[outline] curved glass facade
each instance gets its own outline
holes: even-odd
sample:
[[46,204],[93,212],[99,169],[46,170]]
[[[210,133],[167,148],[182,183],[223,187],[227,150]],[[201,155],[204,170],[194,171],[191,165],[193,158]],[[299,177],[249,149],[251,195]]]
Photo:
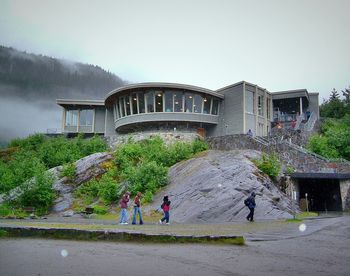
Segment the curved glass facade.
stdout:
[[131,115],[135,115],[144,113],[171,112],[206,114],[215,115],[219,115],[219,98],[203,93],[200,93],[187,90],[165,89],[146,89],[142,91],[132,91],[128,94],[120,95],[116,100],[114,106],[117,119]]

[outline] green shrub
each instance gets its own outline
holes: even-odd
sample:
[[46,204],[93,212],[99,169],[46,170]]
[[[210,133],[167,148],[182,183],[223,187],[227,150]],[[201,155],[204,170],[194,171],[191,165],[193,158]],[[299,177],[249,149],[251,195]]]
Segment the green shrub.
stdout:
[[157,163],[153,161],[149,162],[144,162],[137,167],[126,170],[123,176],[129,182],[130,186],[129,188],[132,194],[136,194],[138,190],[143,193],[147,191],[154,193],[158,188],[166,185],[168,180],[167,175],[168,169],[161,165],[157,165]]
[[193,154],[195,154],[199,152],[207,150],[209,148],[208,144],[203,140],[197,139],[192,142],[192,150]]
[[107,213],[108,211],[108,207],[99,205],[96,205],[92,206],[94,209],[94,211],[92,211],[96,214],[98,214],[102,215]]
[[0,217],[5,217],[13,213],[13,209],[7,204],[1,204],[0,207]]
[[67,163],[69,164],[65,164],[64,163],[63,168],[61,172],[61,177],[66,177],[71,180],[74,178],[76,171],[76,167],[74,163]]
[[281,165],[278,159],[276,154],[269,154],[271,155],[262,154],[262,155],[261,159],[257,159],[253,161],[259,169],[268,175],[271,179],[276,180],[276,179],[279,174],[281,169]]
[[97,180],[95,179],[91,179],[91,180],[81,185],[76,189],[75,194],[78,197],[84,198],[88,196],[88,197],[95,198],[97,197],[99,189],[99,184]]
[[23,190],[23,194],[16,200],[17,204],[22,207],[35,207],[37,211],[36,212],[40,215],[46,213],[52,205],[55,197],[55,193],[52,187],[54,180],[53,175],[45,171],[38,171],[34,177],[34,181],[27,181],[21,185],[21,189]]
[[97,195],[106,203],[109,204],[116,201],[117,199],[117,195],[119,187],[118,183],[117,182],[114,177],[113,172],[109,171],[110,172],[105,173],[98,182],[98,191]]
[[102,175],[100,179],[93,179],[79,186],[75,193],[75,196],[84,199],[88,199],[85,204],[94,200],[100,200],[108,204],[117,201],[117,194],[119,190],[119,185],[115,178],[115,172],[111,170]]
[[147,191],[144,195],[143,198],[143,202],[145,203],[149,203],[153,201],[153,193],[151,191]]

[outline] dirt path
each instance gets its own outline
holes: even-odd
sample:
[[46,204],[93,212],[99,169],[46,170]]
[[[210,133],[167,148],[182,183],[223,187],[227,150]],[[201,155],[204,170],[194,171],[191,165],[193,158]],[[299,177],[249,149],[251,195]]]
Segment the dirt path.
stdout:
[[[152,245],[120,243],[92,242],[82,242],[58,240],[28,239],[0,239],[0,275],[145,275],[192,275],[333,275],[350,275],[350,217],[343,217],[335,220],[330,218],[328,225],[309,234],[293,237],[287,237],[272,241],[248,242],[247,246],[166,245]],[[324,219],[319,221],[324,224]]]

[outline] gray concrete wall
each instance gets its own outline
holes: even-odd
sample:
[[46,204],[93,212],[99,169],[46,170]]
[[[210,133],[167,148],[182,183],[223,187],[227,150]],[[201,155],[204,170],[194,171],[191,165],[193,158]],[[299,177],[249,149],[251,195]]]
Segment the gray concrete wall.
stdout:
[[146,113],[131,115],[118,119],[115,123],[115,130],[122,126],[128,125],[129,124],[146,122],[167,121],[192,122],[206,123],[215,124],[219,124],[219,115],[214,115],[197,113],[173,112],[156,112],[152,113]]
[[244,116],[243,112],[244,108],[244,102],[243,83],[233,87],[228,87],[227,89],[220,91],[224,96],[225,98],[223,102],[221,102],[220,109],[219,123],[213,135],[214,136],[237,134],[244,133]]
[[342,203],[342,207],[344,211],[346,210],[350,210],[350,180],[340,180],[340,188]]
[[106,108],[105,125],[105,136],[115,135],[117,134],[114,127],[114,118],[113,107],[109,108]]
[[319,97],[318,93],[310,93],[309,96],[309,100],[310,100],[309,104],[309,108],[308,109],[312,112],[314,112],[317,116],[317,118],[321,117],[319,115]]
[[104,133],[105,129],[105,107],[95,107],[95,114],[94,131],[96,133]]
[[250,128],[252,130],[253,134],[253,135],[257,135],[257,133],[255,133],[255,128],[256,124],[255,117],[257,117],[253,114],[246,113],[245,115],[246,121],[246,126],[247,132]]

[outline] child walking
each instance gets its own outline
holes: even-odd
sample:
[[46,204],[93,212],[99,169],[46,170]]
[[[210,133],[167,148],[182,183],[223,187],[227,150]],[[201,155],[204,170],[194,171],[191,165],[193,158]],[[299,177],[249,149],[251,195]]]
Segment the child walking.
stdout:
[[160,225],[161,223],[162,225],[165,220],[166,224],[169,224],[169,216],[170,206],[171,200],[170,202],[168,196],[164,196],[162,205],[161,206],[162,209],[164,213],[164,217],[159,221]]

